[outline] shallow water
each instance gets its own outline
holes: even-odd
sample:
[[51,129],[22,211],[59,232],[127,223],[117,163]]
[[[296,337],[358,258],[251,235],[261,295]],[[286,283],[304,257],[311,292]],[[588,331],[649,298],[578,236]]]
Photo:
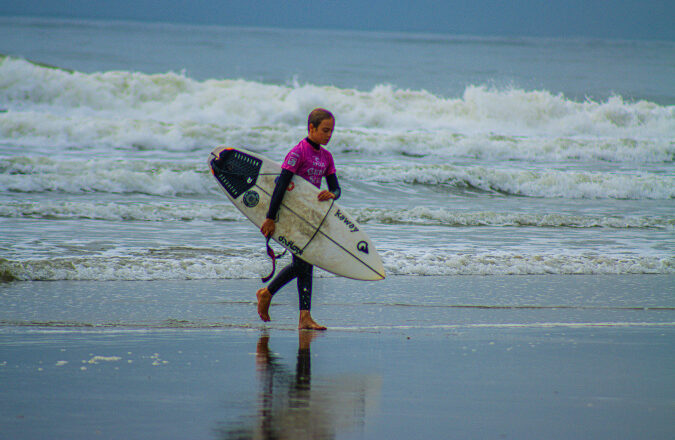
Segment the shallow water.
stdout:
[[[673,170],[675,127],[671,56],[673,43],[464,37],[353,32],[289,31],[128,23],[1,18],[0,35],[0,79],[0,268],[3,278],[21,280],[119,280],[256,278],[267,271],[262,237],[220,193],[205,163],[210,151],[219,144],[249,147],[278,161],[305,135],[306,113],[318,105],[335,112],[338,126],[330,143],[343,191],[340,203],[351,212],[375,241],[389,275],[616,274],[673,274],[675,185]],[[316,64],[307,65],[306,38],[329,38],[333,43]]]
[[[397,332],[417,329],[450,332],[482,327],[567,328],[603,326],[616,327],[672,327],[675,301],[672,294],[673,276],[608,275],[603,276],[505,276],[391,277],[383,281],[367,283],[338,278],[319,278],[314,281],[313,305],[314,315],[329,328],[345,331]],[[5,284],[0,290],[0,325],[25,331],[57,329],[66,327],[105,330],[199,329],[238,328],[247,329],[268,328],[292,331],[297,324],[298,299],[294,284],[287,286],[275,296],[270,313],[274,321],[264,326],[257,317],[254,292],[261,286],[258,280],[197,280],[193,281],[76,282],[38,282]]]
[[673,327],[583,328],[474,328],[455,331],[413,329],[383,333],[330,331],[326,333],[246,330],[242,329],[122,330],[53,329],[39,332],[0,333],[0,377],[3,383],[0,417],[4,433],[16,439],[88,437],[234,439],[250,438],[377,439],[385,437],[467,438],[476,437],[628,439],[643,436],[666,439],[672,435],[672,381],[668,370],[673,361]]
[[666,439],[672,432],[673,385],[669,368],[675,352],[673,275],[495,276],[391,277],[379,282],[367,283],[331,277],[315,279],[312,316],[330,329],[325,332],[297,331],[297,294],[291,285],[276,294],[270,310],[272,323],[258,321],[254,292],[261,285],[255,280],[13,282],[0,285],[0,422],[4,432],[16,439],[89,437],[108,438],[251,438],[378,439],[386,436],[463,438],[477,437],[629,439],[642,435]]

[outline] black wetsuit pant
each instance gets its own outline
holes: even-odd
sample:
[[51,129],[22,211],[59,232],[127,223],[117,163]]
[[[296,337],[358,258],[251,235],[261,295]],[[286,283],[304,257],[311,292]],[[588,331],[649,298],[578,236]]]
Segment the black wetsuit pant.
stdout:
[[284,286],[295,278],[297,278],[297,283],[299,298],[299,310],[311,310],[312,277],[313,265],[308,263],[294,255],[291,264],[278,273],[276,277],[272,280],[268,286],[269,291],[273,295]]

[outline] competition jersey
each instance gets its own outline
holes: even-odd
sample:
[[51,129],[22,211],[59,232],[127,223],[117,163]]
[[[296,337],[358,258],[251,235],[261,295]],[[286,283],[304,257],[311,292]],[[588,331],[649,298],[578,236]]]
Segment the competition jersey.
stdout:
[[332,155],[329,151],[321,146],[318,150],[311,145],[306,137],[297,145],[290,150],[282,164],[282,168],[300,176],[307,180],[320,189],[322,177],[330,175],[336,172]]

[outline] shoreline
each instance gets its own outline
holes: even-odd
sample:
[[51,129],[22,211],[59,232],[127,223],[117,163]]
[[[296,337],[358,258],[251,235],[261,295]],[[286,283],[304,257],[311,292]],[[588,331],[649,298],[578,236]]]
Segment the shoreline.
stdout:
[[[653,325],[675,323],[675,298],[672,294],[675,275],[520,275],[516,276],[455,276],[429,277],[395,276],[376,282],[355,281],[342,278],[316,278],[314,286],[312,315],[321,323],[331,328],[343,330],[389,330],[408,328],[450,329],[477,326],[499,327],[613,325]],[[228,328],[261,329],[295,329],[297,322],[297,293],[293,282],[276,294],[270,307],[271,323],[262,323],[257,314],[255,293],[262,285],[258,279],[238,280],[130,281],[81,281],[17,282],[0,284],[0,327],[30,327],[98,329],[152,329],[165,328],[188,329]]]
[[317,279],[313,314],[329,331],[297,331],[297,294],[293,286],[279,292],[271,307],[272,323],[261,323],[256,312],[255,293],[259,280],[218,280],[127,282],[24,282],[0,285],[0,424],[8,438],[197,439],[287,438],[292,439],[471,438],[624,439],[673,437],[672,409],[675,404],[675,384],[670,366],[675,363],[675,299],[672,294],[673,276],[625,276],[394,277],[373,284],[336,278]]
[[593,438],[600,439],[669,438],[673,433],[671,418],[675,394],[669,366],[675,361],[675,328],[477,328],[447,333],[422,329],[388,332],[329,332],[248,329],[121,332],[117,330],[0,334],[2,392],[0,423],[6,436],[17,439],[50,438],[191,438],[200,439],[283,438],[346,439],[415,438],[416,434],[426,438]]

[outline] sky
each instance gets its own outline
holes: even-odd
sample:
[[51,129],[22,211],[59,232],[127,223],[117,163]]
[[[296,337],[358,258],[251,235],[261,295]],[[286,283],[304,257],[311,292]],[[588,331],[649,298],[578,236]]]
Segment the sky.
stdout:
[[23,0],[0,2],[0,16],[34,16],[68,18],[103,19],[261,27],[434,33],[487,36],[499,35],[510,36],[615,38],[675,41],[675,0],[409,0],[143,0]]

